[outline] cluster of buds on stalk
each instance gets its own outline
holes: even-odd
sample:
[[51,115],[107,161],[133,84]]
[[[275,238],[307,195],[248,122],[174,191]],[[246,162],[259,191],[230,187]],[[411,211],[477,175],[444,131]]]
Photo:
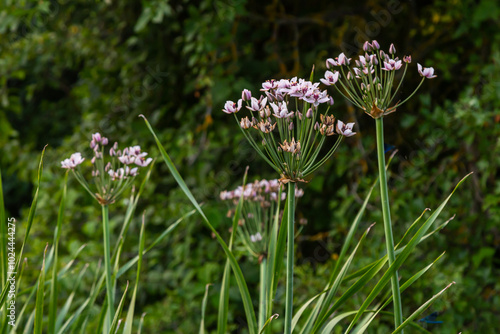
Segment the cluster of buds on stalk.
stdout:
[[[243,90],[241,98],[237,102],[227,101],[222,112],[233,114],[245,136],[252,146],[281,176],[281,183],[294,182],[305,182],[304,178],[311,174],[325,162],[334,152],[339,145],[343,137],[348,137],[356,134],[352,130],[354,123],[345,124],[329,114],[330,109],[334,102],[327,92],[319,89],[320,82],[315,83],[295,77],[291,79],[269,80],[263,83],[260,91],[264,94],[257,98],[253,96],[251,91],[247,89]],[[337,140],[324,156],[318,156],[328,137],[333,135],[338,135]],[[238,117],[237,113],[243,108],[245,102],[249,115]]]
[[[222,191],[220,194],[220,199],[226,201],[230,201],[233,207],[236,207],[241,197],[243,197],[243,204],[239,223],[238,234],[243,244],[250,254],[260,259],[267,252],[266,248],[268,244],[268,238],[273,221],[277,212],[279,201],[284,201],[287,193],[282,191],[281,183],[276,179],[272,180],[259,180],[240,186],[233,190],[229,191]],[[304,194],[303,190],[295,186],[295,197],[300,198]],[[228,217],[234,216],[234,209],[228,210]]]
[[[98,132],[92,135],[90,146],[93,152],[93,156],[90,160],[93,168],[91,173],[94,185],[90,185],[83,176],[79,167],[85,160],[79,151],[73,154],[67,159],[61,161],[61,167],[72,171],[77,179],[89,193],[93,197],[101,204],[104,205],[113,203],[123,191],[129,187],[139,172],[139,168],[148,166],[152,162],[152,158],[147,158],[148,153],[142,152],[140,146],[126,147],[123,151],[118,149],[118,144],[116,141],[108,150],[104,147],[108,146],[108,138],[104,137]],[[109,155],[104,154],[109,151]]]
[[[391,113],[411,98],[426,78],[431,79],[436,77],[433,67],[425,68],[418,64],[418,71],[422,78],[421,82],[414,91],[403,101],[393,102],[403,82],[408,66],[411,62],[411,56],[405,56],[401,60],[396,55],[396,48],[392,43],[387,53],[380,49],[379,43],[375,40],[370,43],[366,41],[363,46],[364,54],[360,55],[353,61],[342,53],[334,59],[330,58],[326,60],[327,70],[321,82],[328,86],[333,86],[348,100],[374,118],[379,118]],[[403,69],[403,73],[396,88],[393,88],[397,72]]]

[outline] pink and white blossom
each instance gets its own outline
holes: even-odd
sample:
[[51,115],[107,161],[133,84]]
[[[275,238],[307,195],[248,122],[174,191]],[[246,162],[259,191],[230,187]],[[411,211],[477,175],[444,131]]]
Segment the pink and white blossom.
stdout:
[[237,103],[236,103],[232,101],[226,101],[223,111],[224,112],[228,114],[236,113],[241,109],[242,105],[242,101],[240,98]]
[[418,70],[421,76],[431,79],[436,77],[438,76],[434,75],[434,71],[433,67],[430,67],[426,68],[419,64],[417,64]]
[[337,133],[346,137],[348,137],[352,136],[356,134],[357,133],[352,131],[352,130],[355,123],[348,123],[346,124],[344,123],[340,120],[338,120],[336,128]]
[[339,72],[337,71],[333,72],[329,71],[326,71],[325,74],[325,79],[321,78],[320,81],[324,84],[328,86],[335,84],[338,80],[339,76]]
[[75,168],[82,163],[85,159],[83,158],[82,157],[80,152],[76,152],[69,157],[71,158],[66,159],[61,162],[61,167],[67,169],[73,169]]

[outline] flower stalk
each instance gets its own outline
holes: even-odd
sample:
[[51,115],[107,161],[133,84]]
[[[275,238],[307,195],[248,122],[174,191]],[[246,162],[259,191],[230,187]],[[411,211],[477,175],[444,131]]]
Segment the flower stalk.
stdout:
[[267,259],[264,257],[260,263],[260,276],[259,299],[259,303],[258,326],[259,328],[263,328],[266,320],[267,308],[266,302],[267,284],[266,278],[267,276]]
[[295,211],[295,183],[288,183],[287,206],[287,253],[286,268],[287,272],[286,277],[286,293],[285,316],[285,334],[292,334],[293,302],[293,280],[294,258],[294,233]]
[[102,206],[103,232],[104,253],[105,269],[106,292],[107,300],[107,315],[106,320],[109,325],[108,328],[110,328],[111,320],[113,319],[114,311],[114,291],[113,286],[111,265],[110,252],[110,240],[109,217],[109,208],[106,204]]
[[[395,260],[394,243],[392,229],[392,225],[390,213],[390,207],[385,166],[384,136],[383,127],[383,117],[381,117],[376,119],[376,129],[377,149],[378,161],[380,192],[386,245],[389,266],[391,266]],[[393,299],[395,328],[399,327],[403,322],[401,297],[398,277],[398,273],[396,270],[391,278],[391,284]]]

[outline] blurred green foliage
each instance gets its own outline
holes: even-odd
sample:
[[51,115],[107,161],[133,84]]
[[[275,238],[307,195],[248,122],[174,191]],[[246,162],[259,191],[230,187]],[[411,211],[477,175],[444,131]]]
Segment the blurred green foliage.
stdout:
[[[111,0],[6,0],[0,11],[0,162],[8,215],[26,218],[39,151],[48,143],[38,214],[29,251],[31,277],[36,275],[45,243],[51,242],[63,176],[59,162],[73,152],[90,150],[87,144],[91,133],[98,131],[125,145],[139,144],[155,158],[159,155],[139,114],[147,115],[187,182],[223,233],[231,224],[225,216],[226,207],[216,200],[219,192],[238,183],[246,165],[250,165],[250,178],[276,177],[244,141],[232,119],[220,111],[226,99],[236,100],[244,87],[258,92],[261,82],[271,78],[308,76],[314,64],[316,79],[324,70],[324,60],[341,52],[354,52],[365,39],[377,39],[385,49],[393,41],[400,53],[413,54],[412,70],[401,94],[410,93],[419,80],[416,63],[435,67],[439,78],[426,82],[412,101],[386,119],[386,142],[399,149],[389,175],[396,241],[425,207],[435,207],[461,177],[474,170],[472,178],[456,193],[445,213],[456,217],[439,236],[422,244],[400,274],[407,278],[446,250],[446,259],[402,296],[406,316],[451,281],[458,282],[429,310],[441,312],[442,324],[426,324],[428,331],[443,333],[492,333],[500,315],[500,153],[500,4],[492,0],[363,1],[346,3],[321,1],[172,0],[115,1]],[[376,161],[373,120],[355,111],[333,92],[338,116],[357,123],[358,136],[342,145],[338,153],[317,173],[299,204],[299,214],[309,220],[298,245],[297,304],[321,290],[354,214],[376,173]],[[225,261],[222,251],[195,217],[190,219],[170,240],[146,256],[136,314],[147,312],[144,331],[148,333],[193,333],[199,327],[201,303],[206,283],[215,283],[209,294],[206,323],[209,330],[215,327],[220,282]],[[80,259],[95,266],[102,251],[99,211],[73,179],[68,188],[68,207],[61,239],[61,252],[69,258],[80,245],[88,244]],[[148,241],[190,207],[161,163],[157,165],[137,212],[146,211]],[[382,223],[377,225],[359,259],[359,267],[384,253]],[[238,292],[233,286],[230,302],[231,333],[245,327]],[[242,267],[253,289],[258,281],[256,263],[241,257]],[[365,225],[381,221],[377,198],[372,199]],[[111,223],[116,229],[124,208],[123,201],[113,206]],[[382,317],[372,333],[386,333],[391,319]],[[131,227],[138,237],[139,218]],[[137,240],[131,237],[129,250],[137,246]],[[278,302],[276,313],[283,312]],[[359,305],[363,295],[352,304]]]

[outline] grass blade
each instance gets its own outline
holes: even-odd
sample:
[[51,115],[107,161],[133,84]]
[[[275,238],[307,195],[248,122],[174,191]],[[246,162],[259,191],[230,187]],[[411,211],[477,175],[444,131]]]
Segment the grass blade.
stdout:
[[68,171],[65,174],[63,190],[58,213],[57,224],[54,237],[53,247],[54,251],[53,255],[52,276],[51,284],[50,288],[49,315],[49,327],[48,332],[51,334],[56,332],[56,310],[57,306],[58,284],[57,274],[58,252],[58,246],[61,233],[63,216],[64,216],[64,212],[66,199],[67,189]]
[[85,273],[89,266],[90,265],[86,264],[85,265],[78,275],[74,281],[74,284],[72,292],[71,292],[61,310],[58,312],[56,320],[54,326],[55,324],[55,330],[58,331],[62,324],[71,307],[71,305],[76,294],[78,288]]
[[42,334],[43,315],[44,295],[45,271],[45,258],[48,247],[47,243],[44,253],[41,272],[39,278],[37,291],[36,298],[35,313],[34,334]]
[[242,298],[250,334],[257,334],[258,331],[255,313],[249,291],[242,272],[234,256],[224,241],[215,229],[208,219],[181,176],[167,153],[155,133],[151,126],[145,117],[142,115],[148,128],[154,137],[165,163],[169,169],[177,183],[186,196],[190,201],[198,212],[209,229],[214,233],[217,240],[223,249],[231,264],[240,292]]
[[140,235],[139,254],[139,258],[137,268],[136,280],[133,292],[132,297],[127,315],[123,333],[126,334],[132,334],[132,329],[135,306],[136,297],[139,284],[140,271],[142,266],[142,261],[145,242],[145,214],[143,214]]
[[209,287],[211,286],[211,284],[207,284],[205,288],[205,291],[204,296],[202,301],[201,316],[200,328],[199,333],[201,334],[205,334],[205,318],[206,308],[207,304]]
[[[227,258],[223,274],[223,277],[221,285],[221,292],[219,301],[218,320],[217,332],[220,334],[226,334],[228,313],[229,295],[230,273],[231,267],[230,260]],[[228,249],[232,250],[236,233],[238,227],[238,223],[244,200],[244,196],[241,196],[238,202],[233,218],[232,227]],[[248,170],[247,166],[244,176],[243,181],[243,188],[246,183],[247,176]]]
[[112,333],[116,333],[116,332],[119,327],[118,328],[120,322],[121,324],[121,320],[120,318],[123,308],[126,295],[127,292],[129,287],[129,283],[127,280],[127,284],[117,309],[114,315],[109,332]]
[[435,295],[420,307],[409,317],[391,334],[396,334],[401,332],[405,327],[411,323],[433,303],[439,296],[445,292],[448,288],[452,286],[456,282],[453,282],[448,285],[445,288]]
[[431,216],[426,221],[420,228],[408,243],[404,249],[394,262],[384,274],[363,303],[359,310],[359,312],[354,318],[346,331],[347,334],[361,316],[363,312],[376,297],[391,278],[394,272],[396,272],[415,248],[427,231],[435,221],[444,208],[455,191],[470,174],[468,174],[459,182],[452,192],[441,204]]
[[274,320],[278,318],[280,316],[277,314],[275,314],[271,316],[264,324],[260,332],[259,333],[259,334],[263,334],[268,325]]
[[[18,259],[16,262],[13,272],[17,272],[20,262],[23,257],[24,248],[28,240],[29,234],[33,223],[38,201],[38,197],[40,186],[40,182],[42,174],[43,168],[43,158],[45,151],[46,145],[42,151],[37,174],[38,179],[37,186],[30,209],[26,226],[26,230],[24,240],[22,244],[19,252]],[[2,293],[0,295],[0,307],[3,307],[4,305],[7,294],[7,290],[8,284],[3,287]]]

